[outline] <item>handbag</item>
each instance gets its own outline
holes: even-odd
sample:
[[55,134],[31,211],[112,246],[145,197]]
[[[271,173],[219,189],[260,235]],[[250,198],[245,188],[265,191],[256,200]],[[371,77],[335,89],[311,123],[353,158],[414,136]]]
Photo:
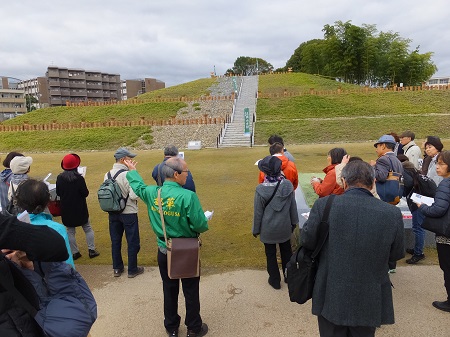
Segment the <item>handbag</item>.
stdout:
[[329,228],[328,219],[332,202],[335,196],[333,193],[328,198],[321,221],[318,228],[319,234],[319,238],[318,243],[314,251],[306,249],[302,246],[293,254],[290,260],[287,264],[285,272],[285,276],[287,279],[288,290],[290,301],[302,304],[306,303],[312,296],[316,275],[318,268],[318,256],[328,237]]
[[450,237],[450,206],[442,217],[436,218],[426,216],[421,226],[422,228],[432,232],[436,234],[437,235],[443,236]]
[[390,159],[388,155],[388,159],[391,165],[386,180],[383,182],[376,182],[376,191],[379,196],[381,200],[393,205],[397,205],[400,201],[403,195],[404,190],[403,175],[400,173],[393,171],[393,166],[391,158]]
[[161,187],[158,191],[158,202],[162,228],[163,228],[164,236],[167,248],[167,262],[168,278],[173,279],[192,278],[200,276],[200,250],[201,242],[199,238],[167,238],[165,224],[162,207],[161,196]]
[[61,204],[60,200],[57,195],[54,200],[50,200],[47,206],[52,216],[61,216]]

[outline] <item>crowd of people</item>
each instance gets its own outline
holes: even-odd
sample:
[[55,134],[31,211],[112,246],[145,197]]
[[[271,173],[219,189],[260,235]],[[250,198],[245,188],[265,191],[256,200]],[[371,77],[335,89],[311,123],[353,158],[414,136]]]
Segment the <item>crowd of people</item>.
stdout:
[[[368,163],[357,157],[352,157],[342,148],[333,148],[328,152],[324,178],[311,177],[310,183],[318,198],[314,204],[302,229],[301,243],[306,249],[314,250],[318,245],[321,220],[328,197],[332,194],[340,196],[333,200],[328,220],[329,228],[327,241],[322,247],[312,300],[312,313],[318,317],[320,336],[374,336],[377,327],[383,324],[394,324],[394,318],[391,285],[388,274],[396,272],[396,262],[405,256],[405,252],[412,256],[405,261],[413,266],[425,258],[423,251],[425,232],[421,226],[426,216],[436,218],[450,226],[447,215],[450,209],[450,151],[443,151],[443,145],[438,136],[427,136],[422,145],[424,152],[415,142],[415,134],[408,130],[398,136],[394,133],[381,136],[374,145],[377,158]],[[293,183],[288,167],[295,166],[293,157],[286,162],[284,143],[281,137],[275,135],[269,139],[270,155],[257,162],[260,171],[259,184],[256,188],[254,203],[253,235],[264,243],[269,277],[268,282],[274,289],[280,289],[280,277],[276,257],[276,244],[278,244],[283,271],[292,253],[287,232],[298,224]],[[444,275],[444,285],[448,295],[446,301],[435,301],[431,304],[441,311],[450,312],[450,238],[437,233],[436,241],[439,263]],[[402,197],[406,198],[412,217],[412,228],[415,240],[414,247],[404,248],[404,228],[402,211],[396,206]],[[423,192],[420,181],[425,181],[428,186],[435,185],[433,195],[434,201],[430,206],[411,198],[413,194]],[[282,151],[274,155],[272,140],[275,136]]]
[[[408,130],[399,135],[390,134],[382,135],[374,145],[378,159],[368,162],[349,154],[342,148],[333,148],[328,152],[324,178],[311,177],[311,187],[318,196],[302,229],[300,241],[305,248],[314,250],[318,243],[319,228],[326,203],[330,194],[339,195],[333,200],[328,220],[328,239],[322,248],[312,300],[312,313],[317,316],[321,336],[373,336],[380,325],[394,323],[394,313],[389,273],[396,273],[396,262],[408,253],[412,256],[406,262],[413,265],[423,260],[425,231],[421,226],[426,217],[443,218],[450,208],[450,151],[444,151],[439,137],[430,136],[422,143],[425,154],[415,142],[415,134]],[[126,271],[122,253],[122,240],[124,233],[127,244],[127,276],[133,278],[145,272],[138,263],[140,244],[138,217],[138,199],[146,205],[151,226],[158,243],[157,257],[164,297],[164,326],[169,336],[178,336],[181,318],[178,312],[178,297],[181,283],[186,303],[185,323],[188,337],[207,335],[208,327],[200,315],[199,286],[200,277],[177,279],[170,279],[165,235],[172,238],[195,238],[208,229],[208,221],[196,193],[194,179],[186,163],[174,145],[165,147],[163,161],[154,167],[152,175],[157,185],[146,185],[136,169],[136,154],[120,147],[114,154],[114,162],[111,170],[105,173],[104,180],[111,179],[117,182],[125,204],[122,211],[108,213],[111,246],[113,277],[119,277]],[[82,256],[75,239],[76,227],[82,227],[85,234],[90,259],[99,256],[90,220],[86,199],[89,193],[83,174],[80,170],[81,157],[74,153],[66,154],[61,161],[62,172],[57,176],[55,193],[60,199],[61,224],[54,221],[49,211],[50,191],[47,183],[29,178],[33,158],[12,151],[3,159],[4,170],[0,175],[0,202],[2,208],[0,234],[0,247],[6,259],[17,262],[20,250],[26,253],[28,263],[34,259],[63,261],[75,268],[74,261]],[[259,182],[255,190],[252,234],[264,244],[269,286],[280,290],[282,281],[287,282],[284,271],[299,238],[291,239],[300,222],[294,194],[300,183],[294,157],[286,149],[280,136],[274,135],[269,138],[269,155],[258,162]],[[439,310],[450,312],[450,238],[437,233],[436,243],[440,267],[443,271],[447,300],[431,303]],[[401,211],[396,205],[401,196],[405,197],[411,212],[415,242],[414,247],[404,247],[404,228]],[[429,205],[411,199],[412,194],[421,192],[418,180],[426,177],[436,185],[433,204]],[[35,244],[36,238],[55,236],[61,238],[54,243],[64,246],[52,255],[48,253],[42,242]],[[402,195],[391,198],[386,195],[387,186],[394,178],[402,188]],[[19,218],[23,212],[28,213],[30,226],[11,216],[12,206],[16,207]],[[36,236],[25,245],[22,240],[29,237],[29,232]],[[36,251],[36,245],[43,249],[40,253]],[[161,218],[159,206],[164,210]],[[37,235],[36,229],[43,229]]]
[[[114,277],[119,277],[126,271],[122,255],[122,240],[124,233],[127,243],[128,259],[127,270],[128,278],[133,278],[145,272],[143,267],[138,265],[138,254],[140,250],[140,240],[138,220],[138,198],[147,205],[150,222],[157,238],[158,246],[157,259],[163,284],[164,304],[164,325],[169,336],[178,336],[181,318],[178,314],[178,297],[180,285],[179,279],[171,279],[168,274],[167,248],[165,243],[156,195],[160,190],[167,234],[169,238],[186,237],[197,237],[208,229],[208,219],[204,213],[195,191],[195,183],[185,161],[179,157],[178,149],[172,145],[165,148],[163,161],[154,167],[155,186],[146,186],[136,170],[135,154],[124,148],[119,148],[114,154],[115,161],[111,170],[105,173],[104,180],[111,179],[117,184],[125,205],[119,212],[108,212],[109,226]],[[3,254],[0,258],[16,263],[18,267],[25,269],[34,269],[33,262],[34,255],[42,261],[56,259],[75,268],[74,261],[81,257],[75,236],[77,227],[82,227],[86,237],[89,258],[95,258],[100,254],[95,245],[94,234],[89,218],[89,213],[86,201],[89,192],[80,166],[82,158],[74,153],[66,154],[61,161],[62,172],[57,176],[55,192],[58,197],[62,224],[54,221],[48,207],[51,197],[48,183],[30,178],[28,174],[31,168],[32,158],[16,152],[10,152],[3,162],[5,169],[0,176],[0,198],[2,209],[0,221],[6,224],[0,230],[0,240]],[[180,279],[186,302],[186,315],[187,337],[205,336],[208,332],[208,325],[202,321],[200,313],[199,285],[200,277]],[[30,240],[30,247],[16,243],[29,236],[13,230],[27,230],[27,225],[17,220],[14,216],[29,222],[36,227],[49,228],[55,231],[65,245],[66,254],[50,255],[35,252],[34,240]],[[50,233],[43,231],[38,237],[50,237]],[[0,334],[7,329],[0,320]],[[3,236],[16,236],[7,243]],[[10,314],[6,311],[0,313],[0,319]],[[3,288],[2,277],[0,277],[0,294]],[[13,227],[13,222],[21,225]],[[35,331],[33,336],[39,335]]]

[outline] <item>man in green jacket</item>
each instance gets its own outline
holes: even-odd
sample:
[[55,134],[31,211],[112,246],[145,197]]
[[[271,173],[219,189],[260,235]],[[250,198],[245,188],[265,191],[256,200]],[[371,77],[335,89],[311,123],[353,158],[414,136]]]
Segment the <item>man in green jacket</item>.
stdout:
[[[178,336],[178,331],[181,319],[177,311],[178,307],[179,279],[169,279],[167,268],[167,251],[159,213],[158,196],[158,190],[161,189],[161,196],[167,237],[172,238],[182,237],[193,238],[208,230],[208,223],[198,198],[194,192],[184,189],[189,170],[185,161],[177,157],[166,160],[161,172],[165,179],[162,186],[147,186],[136,170],[136,161],[126,159],[125,163],[130,170],[127,174],[127,178],[135,194],[147,205],[149,218],[152,228],[156,235],[158,247],[158,263],[163,284],[164,302],[164,325],[169,336]],[[185,323],[188,329],[187,337],[204,336],[208,331],[208,326],[202,320],[200,315],[199,286],[200,277],[181,279],[184,294],[186,301],[186,314]]]

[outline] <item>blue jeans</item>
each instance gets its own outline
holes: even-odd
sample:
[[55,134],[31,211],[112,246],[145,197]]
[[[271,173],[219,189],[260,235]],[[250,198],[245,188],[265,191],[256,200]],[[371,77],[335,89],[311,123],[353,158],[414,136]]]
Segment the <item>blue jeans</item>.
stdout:
[[126,214],[113,214],[109,213],[109,227],[111,242],[113,269],[123,269],[124,267],[121,250],[123,233],[125,233],[128,249],[128,274],[132,274],[137,272],[137,255],[140,250],[140,240],[138,222],[138,218],[136,213]]
[[422,255],[423,253],[425,235],[425,231],[424,230],[421,226],[424,220],[425,216],[419,209],[415,210],[415,211],[411,212],[412,216],[412,230],[415,236],[414,256],[415,255]]

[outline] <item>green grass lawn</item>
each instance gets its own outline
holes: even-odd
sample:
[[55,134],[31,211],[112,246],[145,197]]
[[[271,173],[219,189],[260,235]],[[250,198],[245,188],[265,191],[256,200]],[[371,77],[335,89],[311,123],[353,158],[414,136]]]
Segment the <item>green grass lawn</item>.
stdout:
[[[265,264],[264,250],[261,242],[253,237],[251,233],[254,191],[258,180],[258,170],[254,163],[268,154],[268,147],[249,148],[209,149],[185,151],[185,157],[195,181],[198,195],[204,210],[214,210],[214,215],[209,224],[210,230],[203,234],[202,261],[204,267],[209,270],[226,270],[236,268],[263,268]],[[78,152],[82,159],[81,166],[87,166],[86,182],[90,191],[88,202],[91,222],[95,232],[96,243],[101,255],[91,261],[87,256],[87,247],[81,227],[77,232],[77,239],[83,257],[76,262],[83,264],[111,264],[110,243],[107,214],[100,210],[95,194],[103,179],[103,176],[114,164],[113,151],[96,151],[94,152]],[[326,153],[334,146],[344,146],[351,155],[357,155],[366,160],[375,159],[376,155],[372,143],[348,143],[344,144],[328,144],[288,145],[289,151],[295,156],[300,175],[300,183],[311,205],[315,197],[309,183],[309,176],[318,174],[326,165]],[[146,208],[141,202],[139,206],[139,219],[141,234],[141,250],[138,261],[145,265],[156,265],[156,241],[154,233],[151,231]],[[34,160],[30,173],[30,177],[43,178],[51,171],[53,180],[61,172],[60,163],[66,152],[55,152],[51,153],[31,153]],[[137,152],[138,170],[147,184],[154,184],[151,174],[152,168],[162,160],[162,152],[154,150]],[[450,146],[450,141],[444,141],[445,146]],[[426,261],[431,263],[434,259],[430,257]],[[61,218],[55,218],[58,222]]]
[[[254,190],[257,184],[258,170],[254,164],[256,160],[268,155],[267,138],[274,133],[281,134],[289,151],[297,158],[296,165],[300,173],[300,183],[311,205],[316,197],[309,184],[309,176],[319,174],[326,165],[326,156],[331,147],[345,147],[349,154],[359,156],[365,160],[377,159],[371,140],[376,140],[382,134],[410,129],[415,131],[418,145],[428,135],[438,135],[442,138],[450,139],[450,91],[445,91],[392,92],[328,95],[306,95],[294,97],[258,100],[255,142],[260,145],[252,148],[204,149],[197,151],[185,151],[186,159],[195,180],[199,197],[205,210],[215,210],[214,216],[210,223],[210,231],[203,234],[202,264],[211,270],[222,270],[230,268],[262,268],[265,264],[263,245],[251,235]],[[152,144],[153,140],[151,127],[135,127],[76,129],[56,131],[3,132],[0,142],[0,153],[18,150],[33,155],[34,161],[30,176],[42,178],[52,171],[54,179],[61,170],[60,161],[66,153],[73,151],[81,155],[83,166],[87,166],[87,183],[91,193],[88,199],[91,221],[96,234],[96,243],[102,255],[94,260],[89,260],[83,233],[79,230],[78,241],[84,255],[77,263],[90,263],[111,264],[107,214],[100,210],[95,194],[105,174],[112,166],[114,149],[124,145],[139,149],[141,144]],[[167,119],[187,104],[181,102],[167,103],[154,103],[93,107],[66,107],[42,109],[8,121],[3,124],[35,124],[79,122],[104,122],[113,119],[123,121],[139,120],[142,116],[148,119]],[[262,93],[305,92],[311,89],[320,90],[353,89],[353,86],[315,76],[303,74],[260,75],[258,88]],[[209,89],[218,79],[207,78],[145,94],[142,98],[156,98],[197,97],[209,94]],[[141,203],[139,213],[142,249],[139,258],[143,265],[156,265],[156,240],[150,227],[145,205]],[[151,175],[152,167],[162,160],[162,151],[137,151],[139,164],[138,168],[147,183],[154,184]],[[450,146],[450,141],[444,141],[444,145]]]

